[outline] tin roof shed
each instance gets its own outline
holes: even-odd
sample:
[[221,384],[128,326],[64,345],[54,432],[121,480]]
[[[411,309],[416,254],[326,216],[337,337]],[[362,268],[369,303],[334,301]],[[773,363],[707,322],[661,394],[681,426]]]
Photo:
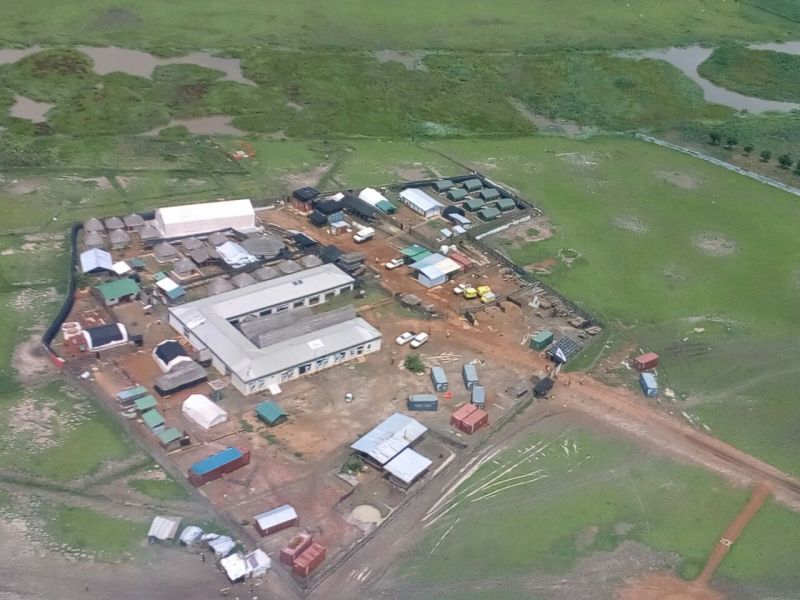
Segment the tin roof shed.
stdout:
[[273,426],[278,424],[287,418],[286,414],[276,403],[265,401],[258,404],[255,409],[258,418],[268,425]]
[[148,537],[164,541],[173,539],[176,535],[182,519],[181,517],[155,516],[148,532]]
[[80,263],[82,273],[90,273],[99,272],[105,270],[112,270],[112,258],[110,253],[104,250],[97,248],[92,248],[85,251],[80,254]]
[[425,426],[409,416],[398,413],[394,413],[354,443],[351,448],[368,456],[379,464],[384,465],[422,436],[428,430]]
[[406,448],[384,466],[385,470],[391,475],[405,485],[409,485],[415,481],[424,474],[433,462],[410,448]]
[[481,209],[484,205],[484,201],[478,198],[469,198],[464,201],[462,205],[464,209],[470,212],[476,212]]
[[478,211],[478,217],[485,221],[490,221],[496,219],[501,213],[497,208],[493,207],[485,207]]
[[512,210],[516,208],[516,202],[511,198],[500,198],[496,201],[495,205],[499,210],[504,211]]
[[462,185],[465,190],[472,192],[479,190],[483,187],[482,182],[478,179],[468,179],[463,182]]
[[100,285],[95,288],[106,302],[112,302],[130,296],[134,296],[138,294],[140,290],[139,285],[132,278],[123,278]]
[[453,182],[447,178],[443,180],[434,181],[433,186],[436,191],[441,193],[453,187]]

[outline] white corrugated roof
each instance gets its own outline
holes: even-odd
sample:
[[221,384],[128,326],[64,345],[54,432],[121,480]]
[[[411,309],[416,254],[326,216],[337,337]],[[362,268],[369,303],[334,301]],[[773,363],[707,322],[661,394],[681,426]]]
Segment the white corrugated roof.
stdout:
[[417,188],[409,188],[402,191],[399,195],[408,203],[418,208],[425,213],[435,209],[441,210],[444,205],[433,198],[425,192]]
[[430,467],[432,461],[410,448],[406,448],[390,461],[383,466],[385,470],[405,483],[410,483]]
[[359,199],[373,206],[377,205],[381,201],[388,201],[386,197],[376,190],[372,188],[364,188],[358,195]]
[[233,200],[193,204],[160,208],[156,211],[161,222],[167,225],[179,223],[183,223],[206,220],[210,216],[219,218],[226,217],[256,217],[251,201],[247,199]]
[[388,462],[409,446],[427,431],[426,427],[411,417],[398,413],[394,413],[357,441],[350,447],[369,456],[382,465]]
[[286,504],[257,515],[254,517],[260,528],[266,530],[278,525],[291,521],[298,518],[296,511],[291,505]]
[[182,409],[183,414],[202,427],[207,430],[214,426],[225,422],[228,417],[227,412],[205,396],[200,394],[192,394],[183,402]]
[[80,253],[80,261],[82,272],[87,273],[97,268],[109,270],[113,269],[111,253],[98,248],[93,248]]
[[174,539],[182,519],[181,517],[174,517],[156,516],[152,522],[148,533],[148,537],[153,537],[160,540],[165,540]]

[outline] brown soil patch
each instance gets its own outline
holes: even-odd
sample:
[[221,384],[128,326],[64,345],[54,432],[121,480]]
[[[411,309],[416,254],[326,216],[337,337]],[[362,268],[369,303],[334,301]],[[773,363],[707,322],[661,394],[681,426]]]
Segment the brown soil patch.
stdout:
[[42,180],[34,179],[22,179],[11,184],[7,189],[10,194],[14,196],[19,196],[28,194],[37,191],[46,187]]
[[692,190],[700,187],[702,182],[688,174],[674,171],[656,171],[654,174],[656,179],[672,185],[679,188],[687,190]]
[[687,582],[674,575],[665,573],[655,573],[642,578],[629,581],[616,591],[614,598],[618,600],[724,600],[724,595],[702,584],[695,582]]
[[640,218],[631,216],[620,216],[613,219],[612,224],[617,228],[639,234],[645,233],[649,230]]
[[400,178],[406,181],[414,181],[427,179],[438,176],[438,175],[425,168],[418,164],[411,167],[394,169],[394,173]]
[[285,178],[284,181],[287,187],[287,191],[289,191],[303,187],[313,187],[319,184],[322,178],[331,169],[332,165],[328,164],[323,164],[315,167],[311,170],[290,175]]
[[714,256],[727,256],[733,253],[736,249],[736,245],[734,241],[721,234],[717,233],[705,232],[694,236],[692,241],[693,245],[705,253]]
[[52,364],[47,357],[41,345],[41,334],[32,334],[28,340],[20,344],[15,348],[12,359],[12,366],[16,372],[18,378],[22,383],[27,384],[34,383],[41,380],[46,377],[52,377],[54,370]]

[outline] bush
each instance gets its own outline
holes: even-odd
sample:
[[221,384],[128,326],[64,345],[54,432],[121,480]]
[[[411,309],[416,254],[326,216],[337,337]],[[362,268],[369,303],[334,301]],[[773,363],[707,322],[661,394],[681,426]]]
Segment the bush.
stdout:
[[414,373],[423,373],[425,370],[425,366],[418,354],[409,354],[406,358],[404,362],[404,367],[408,370]]

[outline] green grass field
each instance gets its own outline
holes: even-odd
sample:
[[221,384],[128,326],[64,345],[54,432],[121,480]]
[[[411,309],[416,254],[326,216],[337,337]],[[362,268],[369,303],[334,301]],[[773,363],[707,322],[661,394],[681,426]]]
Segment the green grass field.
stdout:
[[455,8],[444,0],[427,1],[415,0],[378,7],[366,0],[345,0],[338,3],[279,0],[266,4],[234,0],[224,4],[206,3],[200,5],[183,0],[166,5],[156,0],[144,0],[128,5],[102,0],[93,0],[77,4],[61,0],[40,6],[6,5],[0,38],[11,44],[112,44],[133,47],[158,48],[165,54],[187,48],[198,49],[233,46],[284,45],[307,47],[416,49],[421,48],[462,48],[488,51],[539,48],[653,47],[725,39],[773,39],[798,33],[798,24],[780,14],[743,2],[716,3],[710,6],[698,0],[685,0],[678,8],[656,0],[632,0],[627,3],[603,3],[601,10],[596,4],[571,0],[556,7],[546,0],[504,0],[491,6],[477,0],[465,0]]
[[700,75],[721,86],[746,95],[775,100],[791,102],[800,102],[800,83],[797,74],[800,69],[800,56],[785,53],[762,50],[753,50],[738,44],[728,44],[715,49],[711,56],[699,66],[698,71]]
[[129,481],[129,485],[137,491],[153,498],[160,500],[179,500],[189,498],[185,489],[172,479],[168,478],[163,480],[145,479],[135,479]]
[[[595,552],[611,552],[626,540],[638,541],[653,550],[678,554],[678,572],[689,580],[698,574],[725,525],[737,514],[749,496],[745,490],[735,490],[707,472],[643,454],[639,448],[579,430],[549,435],[534,435],[485,464],[460,486],[443,508],[449,511],[429,528],[424,539],[398,570],[399,585],[426,585],[439,597],[456,597],[460,587],[481,592],[488,582],[509,594],[525,589],[525,583],[534,576],[568,576],[580,560],[590,560]],[[714,584],[765,586],[772,591],[794,589],[798,583],[791,567],[798,544],[791,532],[797,517],[784,509],[769,504],[753,522],[717,573]]]
[[53,543],[65,544],[72,553],[85,552],[100,560],[119,560],[131,556],[145,537],[147,532],[147,525],[125,519],[111,517],[87,508],[62,505],[57,505],[46,511],[49,522],[48,534]]

